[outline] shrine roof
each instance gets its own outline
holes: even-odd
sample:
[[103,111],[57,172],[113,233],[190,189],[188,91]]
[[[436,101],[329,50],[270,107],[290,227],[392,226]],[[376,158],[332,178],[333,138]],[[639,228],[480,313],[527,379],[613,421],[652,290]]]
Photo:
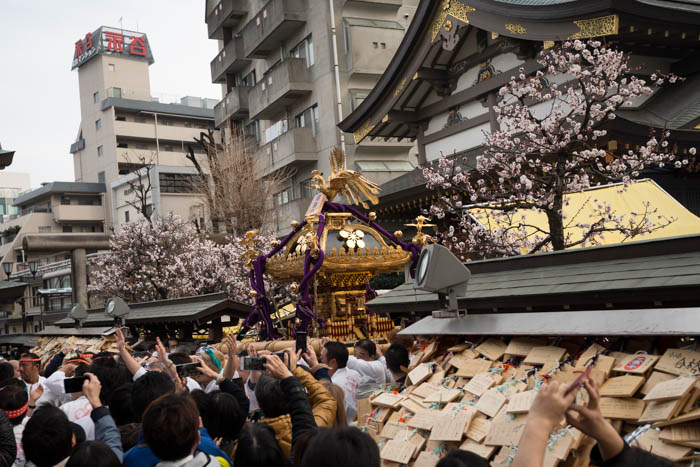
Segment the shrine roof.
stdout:
[[[481,98],[508,82],[509,74],[501,72],[488,80],[449,95],[449,99],[426,103],[427,99],[460,75],[453,70],[456,61],[463,65],[460,69],[472,67],[505,51],[502,47],[529,42],[555,41],[573,38],[604,37],[635,54],[656,56],[676,59],[679,66],[671,71],[688,77],[697,71],[696,60],[690,59],[699,49],[696,39],[700,33],[700,5],[677,1],[639,0],[422,0],[402,41],[384,73],[362,103],[338,125],[344,132],[353,133],[356,144],[366,138],[404,138],[413,140],[419,136],[421,123],[462,103]],[[467,51],[466,59],[456,60],[468,34],[460,33],[457,45],[446,47],[439,34],[449,19],[451,31],[454,24],[460,32],[476,28],[491,33],[494,38],[483,51]],[[531,59],[524,63],[527,72],[534,72],[538,64]],[[469,123],[473,125],[483,123],[480,119]]]
[[[476,261],[465,263],[472,273],[467,292],[459,301],[460,306],[472,313],[543,311],[590,310],[609,308],[643,307],[677,304],[700,305],[696,290],[700,287],[700,234],[679,237],[530,255]],[[375,313],[425,314],[439,308],[437,294],[417,290],[412,282],[408,282],[369,302],[368,309]]]

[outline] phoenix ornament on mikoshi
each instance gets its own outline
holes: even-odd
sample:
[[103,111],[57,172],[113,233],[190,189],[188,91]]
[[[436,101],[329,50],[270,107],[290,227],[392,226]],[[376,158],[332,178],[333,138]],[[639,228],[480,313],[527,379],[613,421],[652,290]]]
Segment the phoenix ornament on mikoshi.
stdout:
[[356,171],[346,169],[345,165],[346,161],[345,154],[341,149],[336,147],[331,152],[330,158],[331,174],[326,182],[321,173],[317,170],[312,170],[314,183],[313,187],[325,195],[328,201],[333,201],[336,195],[340,194],[344,195],[349,205],[360,205],[367,209],[369,208],[368,204],[361,199],[363,195],[374,205],[378,204],[378,195],[381,191],[378,185],[366,178]]

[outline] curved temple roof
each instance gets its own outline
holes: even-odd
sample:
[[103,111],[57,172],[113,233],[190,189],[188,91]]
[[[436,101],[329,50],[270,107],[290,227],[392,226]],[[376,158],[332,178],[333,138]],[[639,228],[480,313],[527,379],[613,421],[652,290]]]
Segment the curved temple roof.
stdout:
[[[428,105],[423,105],[429,94],[441,86],[446,86],[451,77],[449,71],[460,45],[446,51],[439,36],[441,30],[451,28],[453,24],[480,29],[491,33],[493,37],[503,36],[516,42],[531,41],[543,42],[574,38],[605,37],[640,55],[672,57],[684,62],[674,72],[680,75],[687,75],[700,71],[700,61],[696,58],[700,51],[700,4],[669,0],[422,0],[402,42],[383,75],[364,101],[338,125],[343,131],[353,133],[357,143],[366,137],[383,137],[416,138],[421,130],[419,123],[434,113],[445,111],[450,102],[438,102]],[[479,96],[479,85],[469,91]],[[500,53],[494,46],[493,55]],[[681,60],[696,56],[694,60]],[[496,76],[490,84],[496,84]]]

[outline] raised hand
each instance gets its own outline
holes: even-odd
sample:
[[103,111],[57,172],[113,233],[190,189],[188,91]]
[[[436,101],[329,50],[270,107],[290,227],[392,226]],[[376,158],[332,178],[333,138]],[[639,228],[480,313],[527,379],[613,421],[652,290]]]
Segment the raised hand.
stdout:
[[101,384],[98,378],[94,374],[90,373],[85,373],[86,379],[83,385],[83,392],[94,409],[103,405],[100,400]]
[[292,376],[290,369],[286,366],[278,356],[274,354],[269,355],[265,355],[264,357],[267,361],[265,367],[268,371],[272,377],[282,380]]
[[319,362],[315,351],[312,345],[311,344],[307,344],[307,348],[305,354],[304,352],[303,356],[306,361],[311,367],[312,369],[318,366]]

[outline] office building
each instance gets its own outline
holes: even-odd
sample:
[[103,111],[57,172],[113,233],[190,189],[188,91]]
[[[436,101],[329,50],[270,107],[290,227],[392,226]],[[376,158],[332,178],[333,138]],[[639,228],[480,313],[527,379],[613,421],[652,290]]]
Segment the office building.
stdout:
[[412,170],[416,162],[413,140],[401,137],[369,139],[357,145],[352,135],[340,133],[335,125],[361,103],[383,72],[398,47],[417,5],[418,0],[267,0],[207,0],[205,14],[209,37],[218,41],[220,52],[211,62],[212,82],[221,83],[223,98],[215,108],[215,125],[221,129],[244,125],[255,145],[254,152],[260,177],[283,168],[295,173],[273,198],[277,208],[276,231],[281,234],[289,230],[289,221],[302,219],[313,193],[310,184],[313,169],[330,174],[328,156],[332,147],[345,145],[348,168],[357,170],[376,183],[382,183]]
[[[190,144],[196,152],[203,153],[193,139],[214,128],[214,100],[188,96],[174,101],[153,96],[150,87],[149,67],[154,61],[147,34],[102,26],[76,42],[72,68],[78,71],[80,95],[81,121],[76,140],[69,150],[73,155],[75,181],[89,183],[104,183],[106,187],[105,202],[107,209],[105,222],[108,231],[118,231],[120,224],[138,219],[139,211],[123,200],[135,201],[129,175],[149,165],[158,169],[150,170],[150,186],[167,186],[172,179],[187,180],[194,176],[191,162],[185,158]],[[200,212],[203,202],[200,196],[188,190],[174,193],[178,195],[163,203],[155,189],[149,196],[150,209],[158,217],[172,212],[187,217],[191,211]]]

